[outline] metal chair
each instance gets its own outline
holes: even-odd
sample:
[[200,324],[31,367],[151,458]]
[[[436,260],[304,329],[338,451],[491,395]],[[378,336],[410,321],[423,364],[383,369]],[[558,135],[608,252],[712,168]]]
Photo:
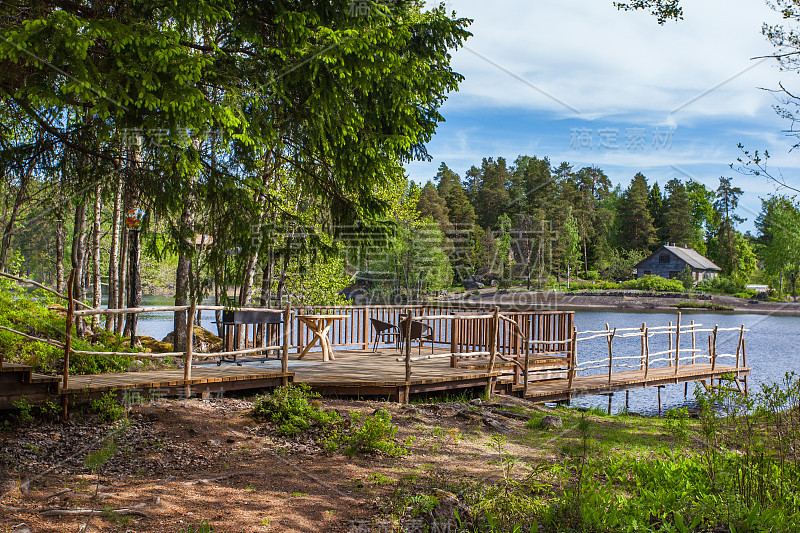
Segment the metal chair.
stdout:
[[[435,353],[434,352],[433,340],[434,342],[433,328],[425,323],[417,321],[412,321],[411,325],[411,329],[408,342],[419,341],[418,350],[418,354],[421,354],[421,348],[424,342],[427,341],[431,343],[431,354]],[[406,340],[405,338],[406,330],[406,320],[401,321],[400,330],[400,345],[402,349]]]
[[373,348],[373,352],[374,354],[377,350],[378,341],[386,338],[390,339],[394,339],[395,346],[399,351],[400,341],[400,332],[398,326],[374,318],[370,318],[371,324],[375,332],[375,342]]

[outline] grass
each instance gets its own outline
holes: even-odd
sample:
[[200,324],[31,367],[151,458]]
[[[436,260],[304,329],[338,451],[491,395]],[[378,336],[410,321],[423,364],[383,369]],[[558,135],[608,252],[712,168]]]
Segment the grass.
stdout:
[[654,531],[674,532],[727,531],[800,531],[800,465],[796,451],[800,434],[800,381],[788,375],[784,384],[748,397],[723,391],[697,392],[697,403],[702,407],[699,418],[690,418],[687,409],[673,409],[663,418],[649,418],[624,414],[609,416],[595,412],[561,408],[554,411],[564,421],[564,429],[546,431],[539,426],[543,413],[534,412],[523,430],[501,437],[495,435],[486,442],[485,467],[478,475],[448,475],[436,470],[419,469],[412,475],[400,475],[385,510],[388,518],[406,526],[432,506],[440,490],[453,492],[471,512],[469,521],[464,514],[456,530],[476,532],[505,532],[532,531],[549,532]]
[[716,304],[711,302],[680,302],[674,306],[680,309],[704,309],[720,311],[731,311],[735,309],[732,307],[720,304]]

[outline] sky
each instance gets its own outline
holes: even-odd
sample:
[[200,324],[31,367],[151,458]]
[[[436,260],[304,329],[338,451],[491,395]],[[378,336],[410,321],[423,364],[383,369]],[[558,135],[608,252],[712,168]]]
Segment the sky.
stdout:
[[448,0],[448,9],[474,21],[465,47],[453,52],[452,67],[465,77],[458,92],[452,93],[440,111],[445,120],[428,146],[431,162],[411,162],[405,167],[411,179],[422,184],[434,177],[442,161],[462,177],[471,165],[479,166],[483,157],[505,157],[509,164],[519,155],[548,157],[554,166],[565,160],[576,168],[599,166],[615,184],[627,187],[636,171],[662,186],[672,178],[694,179],[716,190],[720,176],[730,177],[745,192],[740,200],[741,229],[751,232],[763,198],[777,190],[775,184],[762,177],[753,177],[736,171],[740,143],[748,150],[769,150],[771,171],[780,172],[788,184],[800,188],[800,154],[790,151],[793,141],[784,132],[791,125],[772,109],[779,102],[773,91],[781,81],[790,90],[800,82],[800,74],[779,70],[773,59],[752,59],[773,53],[772,46],[761,33],[762,23],[782,22],[763,0],[683,0],[684,20],[660,26],[648,12],[619,12],[610,0]]

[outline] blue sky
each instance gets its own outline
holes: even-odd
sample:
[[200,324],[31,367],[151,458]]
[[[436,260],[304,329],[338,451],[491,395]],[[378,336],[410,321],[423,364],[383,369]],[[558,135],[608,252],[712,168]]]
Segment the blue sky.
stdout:
[[765,179],[738,174],[729,167],[741,154],[738,143],[751,150],[770,150],[772,170],[779,170],[790,184],[800,187],[800,160],[789,150],[792,141],[781,132],[790,125],[774,113],[775,95],[759,88],[776,88],[781,80],[790,91],[800,80],[800,74],[780,72],[772,61],[751,59],[771,53],[772,47],[761,34],[761,23],[780,21],[762,0],[684,0],[684,20],[660,26],[648,14],[618,12],[610,0],[502,0],[496,3],[470,0],[449,0],[448,6],[460,16],[475,19],[467,45],[454,53],[453,67],[466,77],[458,92],[452,94],[441,111],[446,120],[428,146],[432,162],[413,162],[406,166],[409,176],[418,183],[432,179],[442,161],[462,176],[471,165],[479,165],[482,157],[504,157],[511,162],[520,154],[549,157],[554,166],[565,160],[578,168],[596,164],[616,183],[626,186],[638,170],[663,186],[670,178],[692,178],[716,189],[720,175],[730,176],[745,192],[741,200],[742,230],[749,230],[760,207],[760,199],[777,188]]

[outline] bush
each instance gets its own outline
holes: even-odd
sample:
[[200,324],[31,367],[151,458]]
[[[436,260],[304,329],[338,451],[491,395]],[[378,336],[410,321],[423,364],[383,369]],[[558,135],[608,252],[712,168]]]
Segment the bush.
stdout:
[[667,279],[659,276],[651,275],[646,275],[637,279],[631,280],[621,283],[622,288],[627,289],[634,289],[651,291],[670,292],[683,292],[684,288],[682,282],[676,279]]
[[307,384],[290,384],[286,386],[277,388],[268,394],[256,397],[252,413],[256,418],[264,418],[277,425],[279,434],[290,436],[296,435],[314,426],[325,427],[340,420],[339,413],[323,411],[316,406],[309,403],[309,398],[317,398],[321,395],[312,392]]
[[391,414],[383,408],[369,416],[365,416],[356,411],[350,411],[351,427],[346,431],[335,430],[323,441],[323,446],[326,451],[330,452],[340,449],[347,455],[353,456],[362,453],[381,453],[395,457],[404,455],[409,452],[406,446],[398,443],[394,440],[398,429],[392,422]]
[[91,409],[97,413],[103,420],[109,423],[115,422],[121,419],[125,416],[125,409],[118,401],[115,391],[109,391],[109,392],[101,396],[101,398],[91,401],[90,404]]
[[704,279],[695,286],[696,290],[706,292],[718,294],[734,294],[746,291],[745,290],[745,285],[732,279],[723,277],[722,276],[711,279]]

